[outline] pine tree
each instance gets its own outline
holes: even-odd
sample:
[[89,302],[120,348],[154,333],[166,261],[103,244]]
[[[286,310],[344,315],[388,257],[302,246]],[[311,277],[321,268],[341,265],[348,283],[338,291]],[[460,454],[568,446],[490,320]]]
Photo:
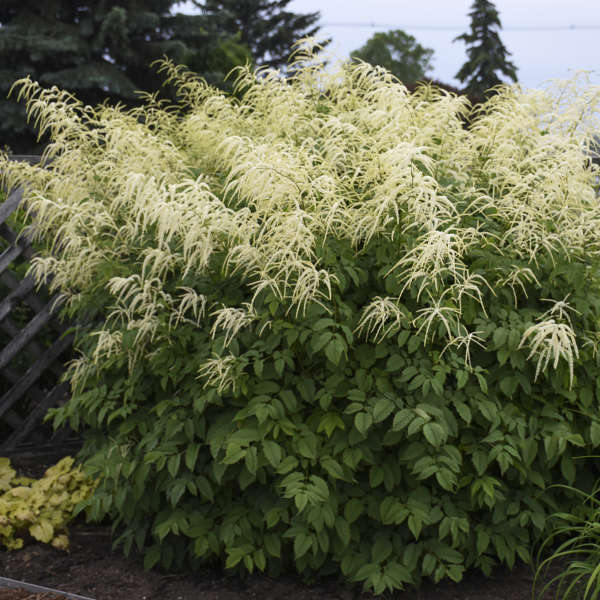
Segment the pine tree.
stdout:
[[470,32],[457,37],[454,41],[461,40],[467,44],[467,50],[468,59],[457,74],[456,78],[465,84],[465,91],[476,96],[483,96],[486,91],[495,86],[504,82],[495,73],[499,72],[517,82],[517,67],[506,58],[511,54],[506,48],[500,39],[498,32],[502,27],[498,11],[490,0],[474,0],[469,15],[471,19]]
[[[241,43],[250,49],[253,59],[257,64],[276,68],[285,66],[289,60],[293,44],[301,38],[316,35],[320,27],[315,25],[320,17],[320,13],[295,14],[285,9],[291,0],[193,0],[194,4],[200,8],[204,14],[212,20],[218,30],[231,35],[239,34]],[[324,46],[329,42],[319,42]]]
[[8,145],[15,152],[31,151],[36,139],[25,120],[23,107],[12,98],[5,99],[14,81],[27,75],[48,87],[55,85],[71,92],[88,104],[96,104],[106,99],[132,104],[137,100],[136,90],[155,91],[163,80],[149,65],[152,61],[165,55],[198,71],[214,83],[235,65],[246,61],[248,54],[238,45],[225,38],[217,39],[217,33],[209,31],[207,19],[200,15],[171,14],[171,9],[179,0],[30,0],[1,0],[0,6],[0,146]]

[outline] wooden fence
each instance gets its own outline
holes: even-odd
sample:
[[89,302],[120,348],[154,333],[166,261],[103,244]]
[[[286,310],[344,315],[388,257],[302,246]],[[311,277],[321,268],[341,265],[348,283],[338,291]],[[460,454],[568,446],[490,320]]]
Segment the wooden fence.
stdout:
[[65,447],[78,444],[72,432],[65,428],[55,432],[50,424],[42,422],[48,410],[68,400],[69,388],[68,383],[61,383],[60,378],[64,370],[64,363],[70,353],[73,335],[66,333],[68,326],[57,319],[56,314],[61,304],[60,296],[49,297],[46,289],[37,290],[33,279],[25,275],[27,263],[35,254],[26,232],[17,233],[7,222],[18,210],[23,194],[21,189],[14,189],[8,194],[4,203],[0,203],[0,456],[39,455],[62,454]]

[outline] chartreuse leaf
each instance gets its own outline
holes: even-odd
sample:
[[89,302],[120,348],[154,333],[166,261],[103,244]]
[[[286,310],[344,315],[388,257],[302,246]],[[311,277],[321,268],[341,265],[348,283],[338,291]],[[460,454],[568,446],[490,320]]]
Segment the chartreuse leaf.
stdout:
[[45,520],[41,520],[30,526],[29,531],[32,536],[39,541],[46,543],[49,543],[52,539],[54,535],[54,527],[49,521]]

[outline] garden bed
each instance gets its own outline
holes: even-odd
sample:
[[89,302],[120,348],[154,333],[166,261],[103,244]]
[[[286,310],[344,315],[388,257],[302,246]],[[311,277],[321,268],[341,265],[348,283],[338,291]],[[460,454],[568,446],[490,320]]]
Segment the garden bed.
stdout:
[[0,600],[94,600],[87,597],[68,593],[56,590],[3,577],[0,577]]
[[[221,600],[247,600],[257,598],[268,600],[291,598],[295,600],[370,600],[373,596],[345,586],[333,579],[311,585],[305,584],[294,578],[281,578],[274,580],[262,575],[254,575],[242,580],[217,570],[206,570],[192,574],[166,575],[156,570],[144,571],[140,557],[125,558],[120,553],[111,550],[110,529],[106,527],[94,527],[78,525],[71,530],[71,549],[69,553],[58,551],[47,545],[36,543],[29,544],[19,551],[0,551],[0,572],[2,576],[101,600]],[[437,585],[426,585],[418,592],[401,592],[383,597],[398,600],[524,600],[531,600],[532,570],[520,563],[511,571],[499,567],[489,579],[478,573],[469,574],[461,583],[443,582]],[[0,589],[0,600],[62,600],[61,596],[37,595],[30,592],[30,596],[1,596],[4,591]],[[553,598],[552,594],[547,594],[545,600]]]

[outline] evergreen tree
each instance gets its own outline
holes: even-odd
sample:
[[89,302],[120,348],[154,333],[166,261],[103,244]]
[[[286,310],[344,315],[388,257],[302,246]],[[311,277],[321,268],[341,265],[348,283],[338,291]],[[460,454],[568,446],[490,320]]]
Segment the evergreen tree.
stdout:
[[[239,34],[241,43],[249,48],[255,63],[275,68],[286,66],[291,53],[293,44],[301,38],[316,35],[319,29],[315,24],[320,17],[320,13],[295,14],[285,9],[291,0],[193,0],[194,4],[200,8],[204,14],[212,20],[218,30],[231,35]],[[327,41],[320,44],[327,45]]]
[[351,57],[360,59],[375,65],[384,67],[404,83],[413,83],[424,78],[426,72],[431,69],[431,61],[434,51],[419,44],[414,37],[401,30],[394,30],[385,33],[381,32],[376,33],[359,49],[351,53]]
[[470,14],[471,20],[470,32],[457,37],[454,41],[461,40],[467,44],[467,50],[468,59],[456,76],[462,83],[466,82],[465,91],[476,96],[482,96],[489,89],[504,82],[495,74],[499,72],[517,82],[516,66],[506,58],[511,55],[500,39],[498,32],[502,27],[498,12],[493,3],[488,0],[474,0]]
[[216,32],[209,32],[207,18],[200,15],[171,14],[171,9],[179,0],[11,0],[1,0],[0,8],[0,146],[8,145],[15,152],[31,151],[36,140],[25,121],[23,107],[12,98],[5,99],[14,81],[28,75],[47,87],[55,85],[71,92],[88,104],[96,104],[108,98],[130,104],[137,102],[136,90],[155,91],[163,80],[149,67],[152,61],[165,55],[198,71],[214,83],[235,65],[246,61],[248,54],[238,45],[225,38],[218,40]]

